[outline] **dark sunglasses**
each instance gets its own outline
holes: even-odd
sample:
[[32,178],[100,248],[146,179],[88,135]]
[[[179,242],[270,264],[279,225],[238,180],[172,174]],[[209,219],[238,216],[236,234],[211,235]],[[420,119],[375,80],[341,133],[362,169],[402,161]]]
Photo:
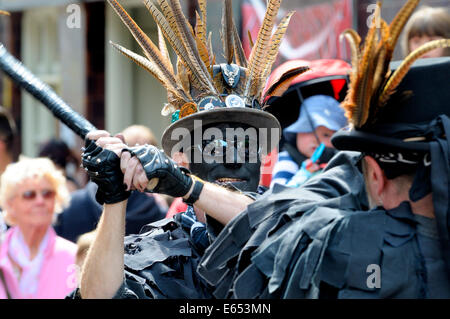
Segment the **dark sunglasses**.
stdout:
[[[22,193],[22,198],[28,200],[33,200],[38,196],[37,191],[33,190],[29,190]],[[45,189],[40,192],[41,196],[45,199],[52,199],[55,197],[56,193],[56,192],[52,190]]]

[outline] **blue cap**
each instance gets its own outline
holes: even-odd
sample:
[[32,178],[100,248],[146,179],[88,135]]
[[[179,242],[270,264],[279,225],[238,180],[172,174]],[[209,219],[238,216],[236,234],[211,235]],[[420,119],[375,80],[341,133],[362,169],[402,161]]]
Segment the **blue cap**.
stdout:
[[347,125],[347,121],[344,110],[340,107],[340,103],[332,97],[327,95],[315,95],[305,99],[300,108],[300,114],[298,119],[296,122],[284,129],[284,133],[309,133],[314,131],[317,127],[322,126],[326,127],[331,130],[336,131]]

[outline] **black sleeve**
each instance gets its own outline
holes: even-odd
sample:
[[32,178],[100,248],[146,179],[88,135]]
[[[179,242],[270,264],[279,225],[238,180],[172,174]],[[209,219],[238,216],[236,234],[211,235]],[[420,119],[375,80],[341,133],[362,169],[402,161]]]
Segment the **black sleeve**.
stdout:
[[[140,284],[136,282],[131,280],[125,279],[115,294],[111,299],[135,299],[146,298],[144,290]],[[80,288],[77,288],[74,290],[65,297],[65,299],[83,299],[80,293]]]
[[143,289],[142,285],[134,281],[127,279],[125,279],[112,299],[138,299],[147,298]]

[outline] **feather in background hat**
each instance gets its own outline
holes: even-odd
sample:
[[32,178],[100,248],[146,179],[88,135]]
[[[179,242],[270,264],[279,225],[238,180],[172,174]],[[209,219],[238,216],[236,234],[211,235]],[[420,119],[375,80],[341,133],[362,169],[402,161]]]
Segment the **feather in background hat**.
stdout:
[[372,24],[365,39],[363,46],[361,48],[361,37],[352,29],[345,30],[341,36],[348,40],[351,50],[352,57],[351,61],[352,67],[348,93],[342,105],[346,111],[346,115],[353,128],[360,129],[374,124],[377,120],[378,111],[386,105],[390,97],[395,93],[396,89],[409,70],[412,64],[424,54],[434,49],[450,46],[450,39],[434,40],[423,45],[408,55],[397,69],[392,73],[390,67],[394,49],[401,32],[407,21],[417,6],[420,0],[408,0],[389,25],[380,17],[381,3],[377,1],[377,6]]

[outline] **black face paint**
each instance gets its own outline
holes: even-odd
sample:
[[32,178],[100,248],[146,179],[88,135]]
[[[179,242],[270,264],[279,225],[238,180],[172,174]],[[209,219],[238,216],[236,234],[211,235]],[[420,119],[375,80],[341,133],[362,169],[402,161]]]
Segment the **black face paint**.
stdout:
[[[250,191],[255,192],[259,184],[261,162],[259,156],[259,152],[255,155],[255,149],[258,149],[258,145],[254,145],[250,143],[257,143],[257,141],[251,140],[244,143],[238,143],[235,138],[236,143],[230,142],[230,136],[227,136],[226,128],[231,128],[235,129],[240,128],[246,130],[248,126],[240,124],[219,123],[209,127],[217,128],[222,134],[219,138],[225,146],[222,150],[218,148],[219,153],[215,154],[215,148],[210,146],[214,143],[208,140],[203,142],[201,146],[195,144],[190,150],[190,158],[195,160],[194,152],[198,152],[202,151],[202,159],[201,163],[196,163],[191,160],[190,169],[192,173],[204,180],[232,189],[236,188],[242,191]],[[211,161],[212,156],[216,156],[217,161]],[[215,135],[212,141],[217,142],[217,138]],[[203,129],[208,129],[208,126]],[[234,146],[239,144],[239,147]]]

